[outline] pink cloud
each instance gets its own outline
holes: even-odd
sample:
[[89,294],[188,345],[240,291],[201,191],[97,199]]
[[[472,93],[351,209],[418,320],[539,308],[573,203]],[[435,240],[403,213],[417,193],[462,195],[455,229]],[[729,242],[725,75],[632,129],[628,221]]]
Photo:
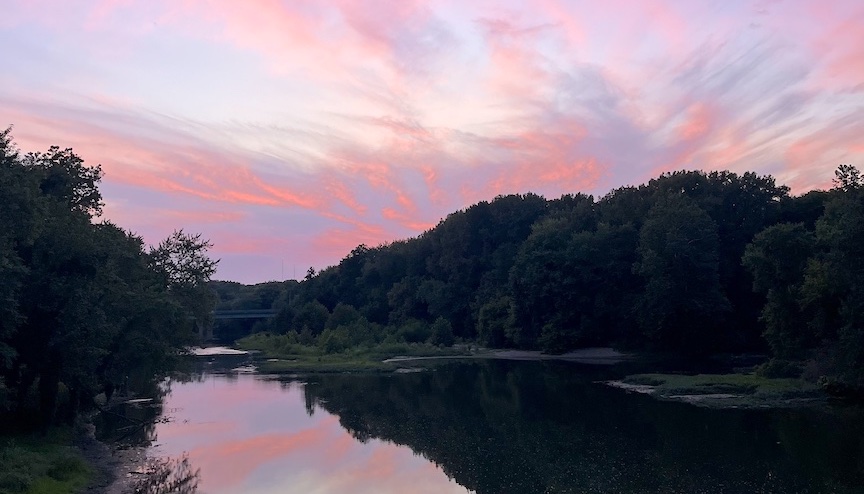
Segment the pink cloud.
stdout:
[[272,434],[234,441],[212,444],[189,451],[189,457],[192,464],[206,470],[207,475],[203,482],[225,489],[240,484],[256,469],[269,462],[315,448],[326,438],[327,431],[321,428],[313,428],[294,433]]
[[233,223],[241,222],[248,215],[244,213],[232,211],[189,211],[167,210],[162,210],[160,214],[162,217],[172,223],[178,224],[182,224]]
[[325,189],[328,194],[339,201],[347,207],[356,215],[365,215],[367,210],[366,206],[358,201],[356,195],[347,184],[332,177],[328,177]]
[[[222,253],[314,264],[334,263],[360,242],[372,245],[417,234],[454,210],[498,194],[536,192],[550,196],[579,191],[600,193],[625,183],[639,183],[662,171],[697,167],[771,172],[800,192],[826,184],[836,164],[861,161],[861,96],[864,85],[864,7],[853,1],[769,5],[615,1],[603,4],[546,0],[536,5],[491,2],[383,1],[373,3],[257,0],[248,2],[164,1],[141,3],[107,0],[97,3],[27,2],[11,6],[0,27],[22,49],[11,52],[0,80],[0,112],[17,125],[15,135],[23,148],[38,150],[53,144],[72,147],[90,163],[102,163],[105,170],[106,217],[154,237],[178,223],[218,239]],[[197,81],[198,70],[223,75],[229,91],[220,92],[222,77]],[[201,93],[213,94],[198,107],[191,103]],[[44,44],[19,34],[23,26]],[[249,272],[238,264],[231,273]]]
[[864,92],[864,9],[857,15],[841,22],[827,32],[824,37],[817,42],[816,48],[825,58],[825,84],[829,86],[838,86],[843,89],[852,87],[860,92]]
[[310,240],[310,247],[318,253],[323,254],[332,259],[342,258],[358,245],[363,244],[370,246],[376,246],[393,239],[393,233],[387,231],[380,227],[363,226],[355,228],[331,228],[317,235]]
[[715,119],[709,106],[702,102],[698,102],[690,105],[685,112],[685,120],[679,128],[679,133],[682,140],[688,141],[697,140],[706,137],[711,131]]
[[334,440],[327,448],[325,455],[328,463],[334,466],[345,459],[350,454],[351,450],[355,449],[357,445],[357,441],[348,433],[344,433]]
[[410,216],[390,208],[384,208],[381,212],[382,216],[386,219],[398,222],[403,226],[413,231],[420,232],[427,230],[435,226],[435,223],[431,222],[424,222],[418,221]]
[[[418,459],[414,454],[409,455],[405,447],[389,443],[373,440],[371,444],[371,452],[365,454],[361,460],[333,472],[326,481],[325,492],[409,492],[416,493],[465,492],[465,489],[454,482],[447,480],[441,468],[425,459]],[[351,449],[357,451],[361,449],[357,442],[353,442]]]

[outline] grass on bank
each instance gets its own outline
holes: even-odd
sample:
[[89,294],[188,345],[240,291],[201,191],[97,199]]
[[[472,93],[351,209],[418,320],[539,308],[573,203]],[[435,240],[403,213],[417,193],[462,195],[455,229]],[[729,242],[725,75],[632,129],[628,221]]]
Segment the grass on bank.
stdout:
[[57,429],[49,432],[47,436],[39,435],[0,436],[0,494],[63,494],[80,492],[87,486],[92,473],[90,468],[74,447],[71,446],[73,433],[70,429]]
[[652,394],[660,398],[674,399],[678,397],[696,397],[708,395],[734,395],[739,399],[728,402],[733,405],[775,405],[787,400],[810,399],[822,397],[824,393],[818,385],[800,379],[782,378],[770,378],[754,374],[706,374],[690,375],[668,374],[639,374],[628,376],[622,380],[625,384],[653,386],[654,390]]
[[298,343],[290,335],[275,335],[268,333],[256,333],[236,341],[236,345],[243,350],[253,350],[261,352],[263,360],[259,362],[259,371],[267,373],[348,372],[390,372],[407,365],[394,362],[383,361],[398,356],[415,357],[435,357],[469,355],[468,348],[438,346],[427,343],[386,342],[375,344],[361,344],[353,347],[333,349],[321,344],[309,345]]

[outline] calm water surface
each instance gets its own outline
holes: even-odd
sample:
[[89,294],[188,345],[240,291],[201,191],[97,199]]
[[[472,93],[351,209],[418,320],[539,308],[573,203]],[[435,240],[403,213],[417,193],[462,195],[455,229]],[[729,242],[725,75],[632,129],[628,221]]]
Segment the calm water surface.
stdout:
[[494,361],[445,365],[432,371],[412,374],[315,376],[292,382],[248,374],[202,371],[185,382],[171,381],[157,421],[147,432],[153,454],[168,456],[187,454],[192,465],[201,471],[200,493],[421,493],[474,492],[483,493],[604,492],[725,493],[864,492],[864,416],[859,408],[837,406],[818,409],[757,411],[709,410],[676,403],[664,403],[596,383],[631,371],[623,366],[595,367],[564,363]]
[[303,385],[298,383],[282,383],[248,374],[234,376],[209,374],[198,381],[171,384],[171,390],[164,403],[171,420],[156,424],[154,454],[174,457],[186,452],[192,465],[201,470],[200,491],[208,493],[263,493],[426,492],[431,493],[466,492],[465,488],[448,479],[441,469],[413,453],[411,449],[380,440],[357,441],[339,423],[339,419],[317,406],[307,408]]

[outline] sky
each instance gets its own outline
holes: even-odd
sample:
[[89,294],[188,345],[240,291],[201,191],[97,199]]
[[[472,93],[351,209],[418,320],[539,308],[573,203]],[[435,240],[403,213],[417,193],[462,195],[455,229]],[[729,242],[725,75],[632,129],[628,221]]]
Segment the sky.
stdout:
[[0,0],[0,127],[13,126],[13,137],[23,151],[43,151],[52,145],[71,148],[89,164],[103,166],[104,217],[155,244],[179,228],[213,241],[212,257],[221,259],[215,278],[251,283],[304,277],[307,269],[334,265],[360,243],[372,246],[421,234],[450,213],[500,194],[535,192],[551,199],[576,191],[601,196],[619,186],[640,184],[661,173],[684,169],[748,171],[771,175],[797,193],[829,187],[838,164],[864,165],[864,3],[860,0],[602,0],[441,0],[62,0]]

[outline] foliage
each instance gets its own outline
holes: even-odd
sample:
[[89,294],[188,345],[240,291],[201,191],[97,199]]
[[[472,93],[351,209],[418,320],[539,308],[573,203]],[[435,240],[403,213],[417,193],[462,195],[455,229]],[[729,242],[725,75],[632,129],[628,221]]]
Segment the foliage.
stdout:
[[671,374],[639,374],[625,377],[622,381],[627,384],[652,386],[657,397],[675,398],[682,396],[693,396],[719,394],[748,395],[752,397],[752,401],[735,402],[746,406],[781,405],[783,400],[803,398],[808,399],[822,396],[819,388],[814,384],[797,379],[783,378],[773,378],[757,374],[703,374],[693,375]]
[[803,369],[800,362],[781,359],[775,357],[757,367],[756,372],[757,375],[771,378],[798,378],[802,376]]
[[717,226],[704,210],[689,199],[672,196],[651,209],[640,231],[637,263],[633,271],[644,279],[645,287],[638,301],[640,325],[648,339],[661,348],[668,348],[686,353],[705,353],[716,349],[721,338],[719,332],[725,314],[728,310],[728,301],[721,289],[719,277],[719,262]]
[[210,242],[202,239],[200,234],[186,234],[182,229],[175,231],[155,248],[150,248],[149,259],[154,270],[162,275],[167,286],[174,289],[197,287],[207,282],[215,271],[218,260],[211,260],[206,254],[207,250],[213,246]]
[[67,429],[57,429],[47,436],[17,436],[0,438],[0,493],[5,494],[30,493],[61,494],[80,491],[86,486],[91,475],[90,468],[74,449],[69,446],[71,432]]
[[500,347],[505,346],[508,340],[518,344],[523,338],[522,334],[511,322],[511,309],[512,305],[511,298],[506,296],[490,301],[480,308],[478,315],[478,336],[481,342],[486,345],[492,347]]
[[864,177],[862,177],[859,170],[854,166],[846,164],[843,164],[838,166],[837,170],[835,172],[835,178],[833,181],[836,187],[846,192],[849,192],[864,187]]
[[664,174],[642,185],[617,188],[599,199],[578,193],[549,201],[533,194],[500,196],[451,214],[419,237],[374,247],[359,245],[337,264],[315,273],[299,283],[285,284],[271,306],[279,315],[247,331],[294,332],[304,345],[319,344],[336,353],[384,342],[448,344],[450,327],[454,339],[496,347],[536,348],[555,353],[582,346],[613,345],[691,356],[723,352],[768,352],[787,373],[805,367],[830,381],[864,387],[864,356],[859,351],[864,314],[864,194],[858,169],[846,164],[837,169],[836,187],[829,191],[812,191],[796,197],[771,177],[749,173],[683,171]]
[[766,302],[762,310],[761,319],[765,324],[766,328],[764,335],[776,358],[801,358],[804,350],[816,343],[804,316],[800,302],[802,285],[809,258],[813,255],[815,247],[815,236],[801,224],[780,223],[769,227],[759,233],[747,247],[742,261],[752,274],[754,291],[766,294]]
[[210,290],[206,285],[216,263],[205,256],[209,243],[179,230],[155,248],[146,249],[142,239],[109,222],[95,222],[103,207],[98,187],[102,174],[100,167],[88,167],[69,149],[50,148],[48,152],[20,155],[8,129],[0,134],[0,343],[0,380],[4,389],[0,396],[0,409],[5,427],[36,425],[44,427],[63,421],[71,422],[81,409],[91,406],[93,397],[103,391],[110,397],[113,391],[150,378],[169,370],[182,347],[196,341],[189,315],[203,317],[211,311]]
[[864,194],[859,171],[850,165],[841,165],[836,172],[837,180],[824,205],[823,213],[810,228],[804,224],[779,224],[767,228],[754,239],[742,261],[754,275],[754,288],[767,294],[762,318],[766,325],[765,336],[772,348],[775,359],[808,360],[806,374],[818,379],[833,391],[859,394],[864,387],[864,273]]
[[449,321],[444,318],[439,316],[432,325],[431,330],[432,334],[430,340],[431,343],[435,345],[447,347],[452,347],[454,343],[454,337],[452,327]]
[[386,341],[376,343],[352,341],[347,329],[341,327],[335,330],[327,329],[318,337],[316,346],[299,343],[295,331],[286,334],[256,333],[236,341],[237,345],[242,349],[260,351],[266,357],[266,361],[258,362],[260,371],[270,373],[306,373],[392,371],[399,367],[397,362],[384,362],[389,358],[406,356],[419,357],[434,357],[460,355],[466,354],[465,350],[452,347],[448,348],[428,343],[405,343]]

